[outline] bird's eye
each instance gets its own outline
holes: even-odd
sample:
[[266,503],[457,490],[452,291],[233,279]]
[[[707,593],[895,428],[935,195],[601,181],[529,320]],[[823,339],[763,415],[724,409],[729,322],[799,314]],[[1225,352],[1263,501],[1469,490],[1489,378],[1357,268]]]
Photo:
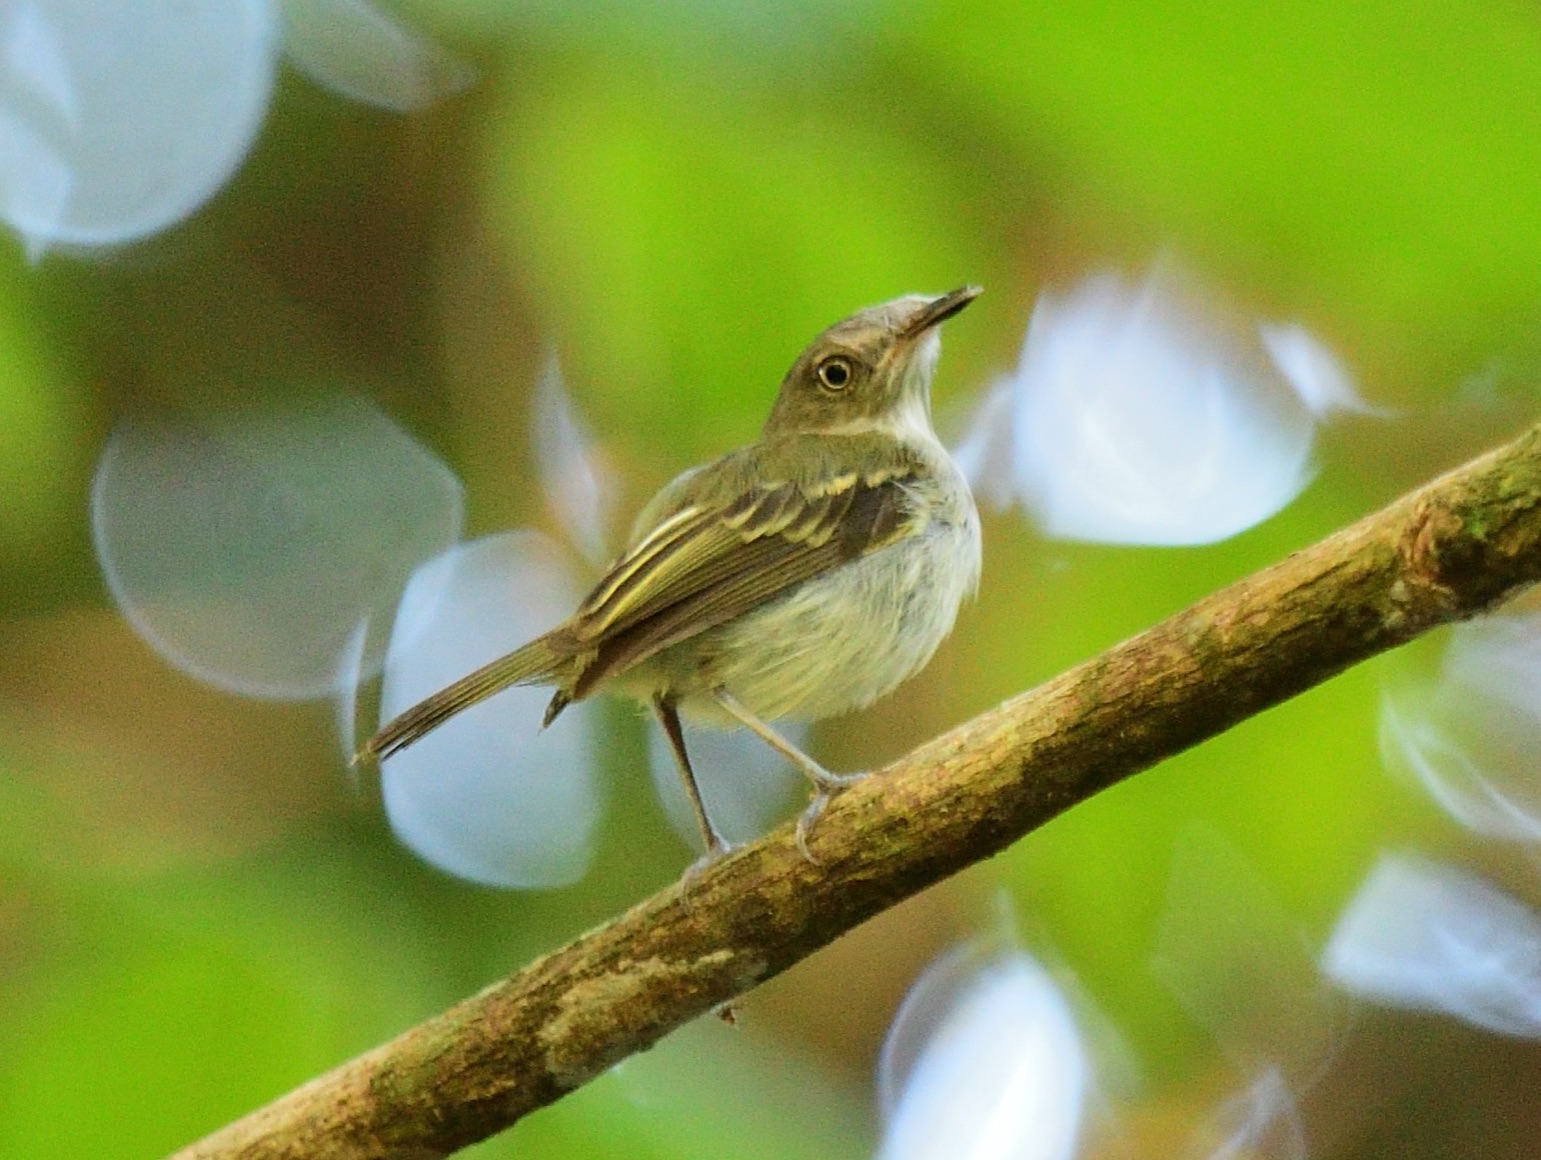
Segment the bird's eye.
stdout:
[[848,386],[853,376],[853,369],[849,360],[843,357],[837,356],[827,359],[818,365],[816,372],[820,383],[826,388],[832,391],[839,391]]

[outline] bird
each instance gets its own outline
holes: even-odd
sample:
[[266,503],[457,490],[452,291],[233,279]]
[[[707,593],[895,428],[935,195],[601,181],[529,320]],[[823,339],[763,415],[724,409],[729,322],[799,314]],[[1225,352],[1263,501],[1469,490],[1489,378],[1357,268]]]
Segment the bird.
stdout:
[[813,828],[830,799],[866,774],[834,774],[771,726],[779,718],[818,720],[867,706],[921,670],[952,630],[960,606],[977,591],[982,559],[979,517],[968,482],[932,429],[930,391],[940,351],[939,325],[960,312],[982,292],[966,285],[943,295],[906,295],[857,312],[825,330],[803,350],[783,379],[758,441],[679,475],[644,506],[622,551],[566,621],[405,710],[365,743],[354,760],[382,762],[469,707],[515,684],[555,686],[543,723],[547,726],[570,704],[602,691],[620,693],[651,707],[668,739],[711,862],[731,849],[704,807],[680,719],[715,727],[746,726],[803,773],[811,784],[811,801],[797,821],[796,845],[811,862]]

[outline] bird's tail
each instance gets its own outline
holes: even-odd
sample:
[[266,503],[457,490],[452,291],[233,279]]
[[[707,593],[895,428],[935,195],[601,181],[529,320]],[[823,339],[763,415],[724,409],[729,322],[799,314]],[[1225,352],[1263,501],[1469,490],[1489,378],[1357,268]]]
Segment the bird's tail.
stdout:
[[354,759],[355,764],[370,759],[380,761],[414,743],[455,715],[513,685],[540,683],[554,679],[563,661],[543,638],[538,639],[478,669],[408,709],[388,723],[359,750]]

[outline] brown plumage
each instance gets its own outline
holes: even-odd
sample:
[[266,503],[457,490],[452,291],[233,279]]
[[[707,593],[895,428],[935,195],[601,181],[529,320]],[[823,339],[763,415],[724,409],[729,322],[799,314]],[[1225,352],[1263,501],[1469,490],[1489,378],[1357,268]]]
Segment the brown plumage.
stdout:
[[514,684],[554,685],[547,724],[569,704],[609,687],[652,702],[670,736],[712,853],[725,847],[701,807],[678,728],[677,712],[744,722],[805,769],[824,795],[842,782],[785,742],[759,718],[798,712],[820,717],[867,703],[921,667],[950,628],[958,603],[975,586],[979,555],[977,516],[966,484],[929,427],[929,386],[937,349],[935,327],[978,294],[971,288],[933,299],[912,296],[864,311],[828,330],[806,350],[786,377],[760,442],[682,475],[661,491],[638,518],[632,540],[567,621],[537,639],[448,686],[389,722],[359,754],[385,760],[459,712]]
[[792,482],[740,493],[721,507],[692,506],[676,513],[611,565],[571,619],[532,642],[455,682],[397,717],[366,744],[364,754],[383,760],[465,709],[508,686],[549,683],[558,686],[543,720],[548,726],[567,705],[592,693],[605,679],[622,674],[666,648],[730,620],[805,580],[880,547],[903,531],[905,497],[900,476],[886,468],[867,480],[853,474],[810,493]]

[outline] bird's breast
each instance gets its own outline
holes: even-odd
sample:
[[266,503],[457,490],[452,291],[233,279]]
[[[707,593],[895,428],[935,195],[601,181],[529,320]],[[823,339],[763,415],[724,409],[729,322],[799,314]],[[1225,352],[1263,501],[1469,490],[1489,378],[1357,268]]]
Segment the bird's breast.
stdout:
[[952,629],[959,606],[976,588],[980,563],[979,526],[971,503],[957,513],[931,512],[917,533],[806,583],[794,591],[692,641],[668,664],[685,712],[710,720],[715,714],[706,697],[713,688],[724,687],[759,716],[768,719],[794,715],[814,720],[862,707],[884,695],[922,668]]

